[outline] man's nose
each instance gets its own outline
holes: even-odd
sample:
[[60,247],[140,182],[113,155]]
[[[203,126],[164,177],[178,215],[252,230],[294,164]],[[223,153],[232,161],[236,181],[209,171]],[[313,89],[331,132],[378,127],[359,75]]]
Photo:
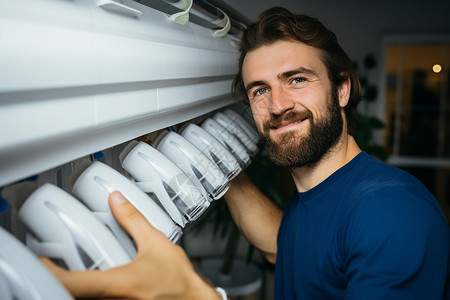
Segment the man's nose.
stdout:
[[273,114],[277,115],[281,115],[289,110],[293,109],[295,105],[294,99],[293,99],[289,95],[283,88],[284,87],[274,87],[276,88],[272,88],[271,94],[270,105],[270,112]]

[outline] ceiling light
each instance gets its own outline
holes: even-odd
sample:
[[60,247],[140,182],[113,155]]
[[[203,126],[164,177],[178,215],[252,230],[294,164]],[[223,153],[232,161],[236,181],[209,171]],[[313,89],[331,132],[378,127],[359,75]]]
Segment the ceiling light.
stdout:
[[434,73],[440,73],[442,69],[442,66],[438,64],[434,64],[432,68]]

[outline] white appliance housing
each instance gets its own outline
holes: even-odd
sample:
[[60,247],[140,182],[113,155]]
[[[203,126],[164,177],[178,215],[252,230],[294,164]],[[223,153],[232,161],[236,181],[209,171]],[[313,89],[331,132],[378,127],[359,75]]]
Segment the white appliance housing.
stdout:
[[[133,139],[201,116],[231,104],[230,87],[236,68],[238,53],[238,38],[225,32],[230,21],[225,19],[224,28],[216,30],[188,22],[182,25],[173,20],[185,20],[185,14],[169,15],[140,3],[159,1],[107,0],[16,0],[0,2],[0,129],[0,162],[0,188],[20,189],[21,181],[38,174],[37,183],[51,182],[69,192],[73,187],[69,179],[79,160],[92,160],[95,152],[104,151],[109,152],[108,160],[114,157],[116,149]],[[131,258],[136,250],[132,242],[110,214],[105,192],[97,195],[89,192],[89,196],[99,200],[96,216],[103,215],[103,221],[116,233],[122,231],[122,244]],[[172,233],[165,232],[174,242],[181,234],[181,230],[168,216],[164,223],[174,228]],[[65,299],[56,283],[42,299]],[[27,273],[13,273],[5,276],[19,276],[23,283],[27,282]],[[28,273],[38,275],[38,268],[29,263],[33,271]],[[0,291],[6,291],[5,282],[0,280]],[[116,161],[110,160],[108,165],[114,165]],[[23,299],[36,299],[28,296]]]
[[229,117],[225,114],[221,112],[217,112],[213,117],[215,121],[216,121],[234,135],[235,135],[245,148],[250,156],[254,156],[257,153],[258,149],[257,145],[253,142],[252,138],[248,135],[246,131],[243,129],[235,122]]
[[201,116],[231,103],[230,88],[236,69],[238,39],[229,34],[222,37],[216,35],[214,30],[189,22],[184,25],[173,22],[167,14],[131,0],[114,1],[110,0],[94,1],[15,0],[11,1],[0,1],[0,101],[0,128],[6,129],[0,131],[0,187],[130,140],[148,133]]
[[74,300],[62,285],[38,259],[34,254],[9,232],[0,227],[0,238],[1,242],[0,253],[0,299],[5,300],[46,300],[50,299],[69,300]]
[[109,229],[93,215],[89,209],[65,191],[51,184],[47,183],[33,192],[22,206],[19,212],[19,217],[27,226],[32,234],[27,234],[27,246],[33,250],[38,256],[45,256],[62,260],[70,270],[89,270],[96,269],[103,270],[129,263],[131,258]]
[[192,181],[195,177],[207,192],[212,200],[216,200],[220,198],[225,194],[229,187],[229,183],[228,179],[222,171],[202,152],[178,133],[166,131],[160,134],[154,143],[158,150],[162,153],[178,166]]
[[153,199],[159,202],[175,222],[184,227],[186,223],[194,221],[209,207],[209,201],[184,172],[165,156],[153,147],[143,142],[131,141],[120,155],[122,166],[136,180],[135,184]]
[[110,209],[108,199],[110,194],[114,191],[119,191],[148,221],[151,225],[166,235],[168,239],[175,243],[182,236],[182,231],[158,205],[146,194],[142,191],[130,180],[112,168],[98,161],[91,164],[87,169],[83,171],[74,184],[73,191],[91,210],[98,218],[108,226],[128,251],[131,240],[115,220]]
[[226,108],[223,112],[225,114],[231,119],[235,122],[251,137],[252,141],[256,144],[259,142],[260,138],[254,123],[250,124],[248,123],[250,122],[246,121],[244,117],[239,114],[234,110],[230,108]]
[[233,134],[220,124],[212,118],[207,118],[202,124],[201,128],[203,128],[212,135],[216,137],[235,157],[243,170],[252,162],[250,156],[245,148],[242,144]]
[[241,172],[241,168],[238,162],[234,156],[226,148],[226,147],[213,136],[201,127],[196,125],[191,122],[180,131],[180,134],[195,146],[206,155],[210,158],[210,160],[216,164],[228,178],[230,181],[235,177]]

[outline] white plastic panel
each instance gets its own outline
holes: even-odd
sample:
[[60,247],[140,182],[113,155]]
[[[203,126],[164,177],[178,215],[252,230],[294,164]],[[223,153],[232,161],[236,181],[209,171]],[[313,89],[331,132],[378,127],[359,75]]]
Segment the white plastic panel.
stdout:
[[36,24],[18,20],[5,19],[1,11],[4,6],[0,2],[0,41],[2,46],[0,52],[2,56],[0,62],[1,73],[0,78],[0,88],[5,91],[11,91],[57,87],[80,86],[96,82],[100,79],[101,63],[96,54],[98,53],[97,37],[92,33],[60,27],[53,27],[43,24]]
[[168,78],[161,75],[161,69],[157,67],[164,58],[162,53],[156,50],[165,46],[158,43],[151,42],[129,38],[119,37],[104,35],[99,35],[98,41],[102,50],[102,69],[100,83],[111,84],[125,82],[135,82],[150,81],[164,79]]
[[236,69],[238,54],[236,40],[229,36],[222,38],[214,36],[213,31],[190,23],[182,25],[170,21],[165,14],[129,0],[120,2],[143,13],[136,16],[111,11],[97,6],[97,1],[75,0],[16,0],[0,2],[0,91],[0,186],[31,176],[73,160],[127,141],[156,130],[191,119],[231,103],[230,90],[231,81]]
[[[197,85],[198,89],[198,96],[200,100],[204,99],[203,100],[221,96],[221,91],[228,89],[230,89],[232,82],[231,78],[228,80],[222,80],[210,83],[200,83]],[[227,99],[231,102],[231,95],[226,95]]]
[[126,119],[134,119],[142,117],[145,118],[145,117],[157,112],[158,93],[157,88],[147,88],[145,84],[141,83],[131,83],[129,84],[123,84],[120,88],[116,85],[107,86],[102,89],[102,93],[96,96],[95,104],[96,114],[96,122],[100,125],[114,124],[117,120]]
[[[93,99],[88,97],[75,97],[70,99],[60,98],[53,99],[51,98],[38,101],[22,102],[3,104],[0,109],[0,117],[1,129],[0,149],[22,147],[26,147],[26,145],[37,141],[44,136],[39,132],[45,132],[46,138],[56,138],[61,132],[76,131],[81,131],[91,127],[95,120],[95,114],[94,110]],[[21,99],[32,96],[26,93]]]

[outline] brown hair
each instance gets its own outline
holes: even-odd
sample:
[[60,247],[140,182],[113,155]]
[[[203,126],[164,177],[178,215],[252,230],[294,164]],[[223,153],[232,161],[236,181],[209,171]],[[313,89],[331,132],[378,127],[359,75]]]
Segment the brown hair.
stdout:
[[298,41],[320,50],[321,54],[320,58],[327,70],[329,79],[333,89],[338,87],[349,78],[351,82],[351,92],[349,101],[347,105],[344,109],[348,126],[348,133],[353,135],[353,130],[352,115],[356,112],[356,108],[361,98],[361,89],[357,74],[350,59],[338,43],[336,36],[333,32],[329,30],[317,19],[313,17],[305,15],[295,15],[283,8],[279,7],[274,7],[263,12],[256,22],[247,27],[243,34],[240,44],[239,70],[233,81],[232,88],[232,95],[237,100],[248,100],[242,78],[242,68],[243,62],[247,53],[262,46],[270,44],[280,40],[289,40]]

